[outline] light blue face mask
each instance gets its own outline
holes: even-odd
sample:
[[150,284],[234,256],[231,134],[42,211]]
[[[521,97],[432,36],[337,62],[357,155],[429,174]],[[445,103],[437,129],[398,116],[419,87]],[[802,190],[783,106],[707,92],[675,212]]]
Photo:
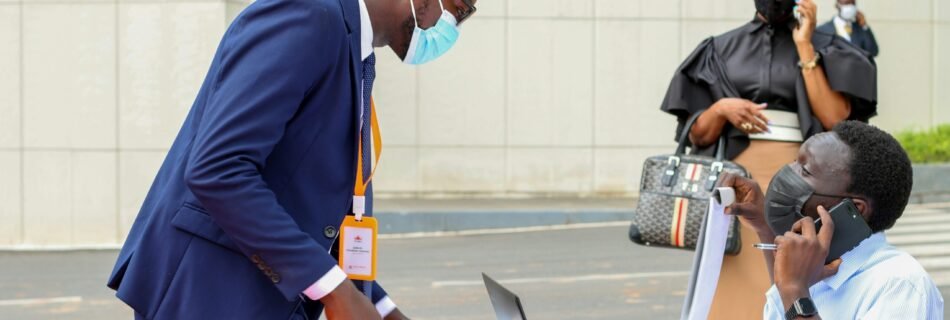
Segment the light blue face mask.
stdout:
[[410,42],[409,47],[403,62],[412,65],[420,65],[431,61],[441,56],[451,49],[459,37],[459,32],[456,19],[452,14],[445,10],[441,0],[437,0],[442,10],[442,14],[436,25],[424,30],[420,28],[416,17],[413,0],[409,0],[416,25]]

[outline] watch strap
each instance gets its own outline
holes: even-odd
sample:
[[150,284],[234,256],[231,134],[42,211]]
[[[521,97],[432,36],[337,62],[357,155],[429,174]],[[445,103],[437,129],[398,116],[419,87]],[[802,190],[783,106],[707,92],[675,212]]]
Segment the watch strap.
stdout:
[[[792,306],[786,311],[785,318],[787,320],[793,320],[799,317],[812,317],[817,315],[817,311],[812,300],[807,297],[803,297],[805,298],[800,298],[794,302]],[[810,310],[806,311],[804,305],[808,304]]]

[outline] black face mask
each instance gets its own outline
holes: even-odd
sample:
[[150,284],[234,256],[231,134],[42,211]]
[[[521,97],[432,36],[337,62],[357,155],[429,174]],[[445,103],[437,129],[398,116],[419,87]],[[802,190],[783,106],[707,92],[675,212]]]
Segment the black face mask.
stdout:
[[755,0],[755,4],[757,12],[766,18],[768,24],[773,25],[773,26],[788,22],[793,16],[793,10],[795,6],[795,0]]
[[848,198],[847,196],[837,195],[831,195],[816,193],[810,185],[793,170],[791,166],[786,165],[775,174],[770,183],[766,195],[766,208],[765,213],[767,221],[770,227],[776,235],[781,235],[790,230],[796,221],[804,218],[803,211],[805,204],[813,194],[827,197]]

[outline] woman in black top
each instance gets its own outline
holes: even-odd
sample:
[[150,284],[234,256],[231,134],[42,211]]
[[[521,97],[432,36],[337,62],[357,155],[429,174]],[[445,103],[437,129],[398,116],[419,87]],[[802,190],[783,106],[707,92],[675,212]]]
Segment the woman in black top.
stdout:
[[[661,109],[678,117],[677,139],[688,119],[698,117],[689,134],[694,153],[712,155],[720,135],[726,135],[726,157],[745,167],[764,189],[780,167],[795,160],[801,142],[813,135],[830,129],[837,123],[846,119],[866,121],[876,113],[876,67],[872,59],[843,39],[831,34],[815,31],[817,7],[812,0],[755,0],[757,14],[752,21],[724,34],[704,40],[676,71]],[[771,283],[761,251],[754,249],[751,245],[759,240],[755,231],[743,225],[741,232],[742,250],[738,256],[726,256],[709,319],[734,319],[761,318],[765,294]]]

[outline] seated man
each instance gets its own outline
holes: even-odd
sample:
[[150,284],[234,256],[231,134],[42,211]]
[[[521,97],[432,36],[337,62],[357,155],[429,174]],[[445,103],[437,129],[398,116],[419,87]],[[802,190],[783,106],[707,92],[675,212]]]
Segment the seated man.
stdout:
[[[846,121],[835,126],[831,132],[815,135],[803,144],[795,162],[780,170],[773,179],[765,196],[755,181],[731,175],[724,176],[721,185],[735,188],[738,202],[726,210],[757,232],[761,242],[777,244],[777,251],[764,251],[774,284],[767,294],[764,319],[943,319],[943,297],[925,270],[914,258],[888,244],[884,232],[893,226],[906,207],[912,186],[912,168],[909,158],[898,142],[884,131],[860,122]],[[830,264],[825,264],[834,229],[834,223],[825,208],[831,208],[844,199],[851,199],[873,232],[871,236]],[[823,225],[819,231],[815,231],[814,219],[820,217]],[[817,313],[809,312],[812,305]]]

